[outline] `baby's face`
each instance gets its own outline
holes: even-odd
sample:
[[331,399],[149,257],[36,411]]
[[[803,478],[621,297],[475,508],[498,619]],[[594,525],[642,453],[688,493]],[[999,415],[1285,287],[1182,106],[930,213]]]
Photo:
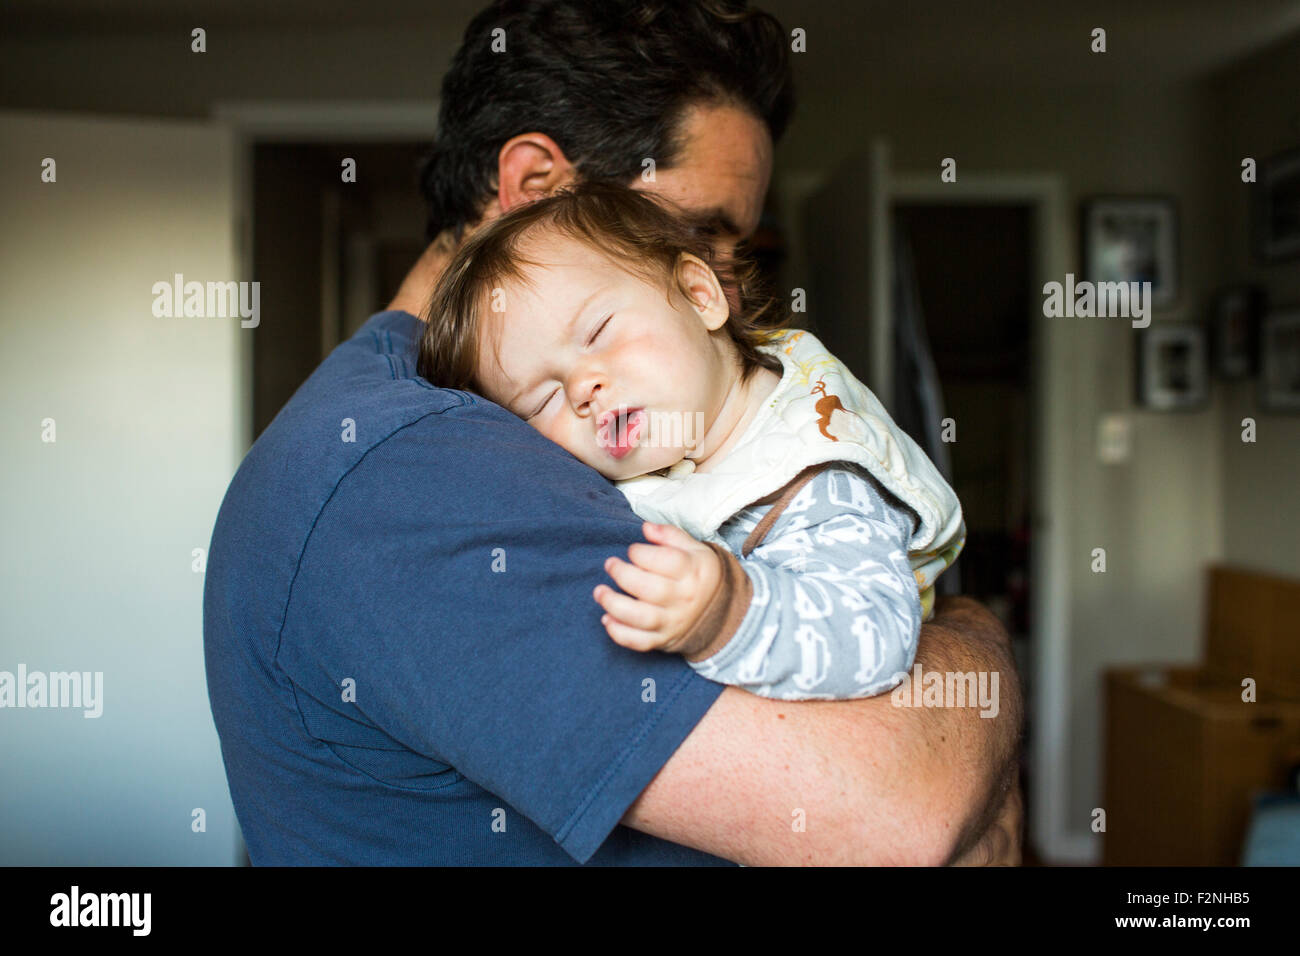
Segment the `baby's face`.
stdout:
[[739,375],[724,327],[728,306],[712,272],[699,260],[685,259],[682,270],[693,297],[669,296],[664,285],[632,274],[578,241],[549,235],[526,243],[522,254],[539,265],[525,267],[526,282],[507,282],[496,297],[500,312],[488,310],[483,317],[478,349],[479,385],[486,397],[508,409],[588,465],[614,481],[665,468],[698,451]]

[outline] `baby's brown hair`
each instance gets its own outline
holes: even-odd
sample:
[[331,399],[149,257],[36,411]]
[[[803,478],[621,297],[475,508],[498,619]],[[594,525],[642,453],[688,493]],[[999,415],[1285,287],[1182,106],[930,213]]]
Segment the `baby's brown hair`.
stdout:
[[523,279],[522,265],[536,264],[518,254],[521,240],[538,227],[581,242],[647,280],[663,282],[667,293],[688,294],[679,282],[677,266],[682,254],[692,254],[712,267],[732,308],[724,326],[742,364],[742,381],[761,367],[781,373],[782,365],[775,356],[758,350],[766,339],[764,330],[784,327],[789,317],[776,314],[776,300],[759,291],[754,262],[742,256],[718,257],[705,230],[663,201],[625,186],[587,182],[567,188],[548,197],[521,205],[469,237],[458,249],[437,284],[425,313],[426,327],[419,348],[417,373],[439,387],[477,390],[477,345],[483,311],[488,307],[494,289],[507,279]]

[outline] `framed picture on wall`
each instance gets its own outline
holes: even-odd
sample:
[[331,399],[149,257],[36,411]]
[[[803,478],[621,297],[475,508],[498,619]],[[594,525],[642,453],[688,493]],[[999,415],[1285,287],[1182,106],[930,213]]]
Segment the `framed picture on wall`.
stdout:
[[1260,171],[1257,187],[1254,220],[1257,253],[1263,261],[1271,263],[1295,257],[1300,254],[1300,150],[1294,150],[1267,160]]
[[1262,321],[1260,337],[1260,402],[1262,407],[1270,411],[1300,412],[1300,307],[1270,312]]
[[1213,335],[1213,361],[1216,373],[1223,379],[1234,380],[1250,376],[1256,372],[1258,325],[1263,297],[1261,288],[1249,285],[1237,285],[1221,291],[1213,300],[1211,323]]
[[1178,209],[1173,197],[1148,197],[1098,197],[1084,201],[1082,216],[1083,261],[1086,279],[1093,282],[1150,282],[1153,307],[1167,307],[1176,301],[1178,293]]
[[1138,336],[1137,385],[1137,399],[1140,405],[1152,410],[1163,411],[1191,410],[1204,406],[1208,400],[1208,366],[1205,329],[1199,323],[1154,323]]

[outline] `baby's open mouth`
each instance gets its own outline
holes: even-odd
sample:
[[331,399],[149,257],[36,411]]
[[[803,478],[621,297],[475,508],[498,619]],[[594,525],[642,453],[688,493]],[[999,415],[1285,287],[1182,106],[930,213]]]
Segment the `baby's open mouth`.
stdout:
[[620,406],[617,410],[606,411],[599,416],[597,423],[597,441],[599,446],[604,449],[616,460],[623,458],[635,448],[645,426],[645,413],[643,409]]

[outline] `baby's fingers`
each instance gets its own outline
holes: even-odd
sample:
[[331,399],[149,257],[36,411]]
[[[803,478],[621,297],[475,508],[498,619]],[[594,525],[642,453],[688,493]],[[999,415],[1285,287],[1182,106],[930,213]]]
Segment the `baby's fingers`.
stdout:
[[662,610],[656,606],[619,593],[604,585],[600,585],[593,591],[593,597],[609,615],[622,623],[631,627],[646,630],[653,630],[661,624]]
[[606,614],[602,618],[602,622],[612,640],[624,647],[637,651],[650,651],[659,648],[664,642],[664,637],[656,631],[643,630],[631,627]]
[[667,578],[623,561],[612,556],[605,561],[605,570],[624,592],[638,599],[662,606],[666,605],[671,598],[671,581]]
[[686,552],[676,547],[642,543],[635,543],[629,547],[628,555],[631,562],[639,568],[665,578],[677,579],[685,575],[690,568],[690,560]]
[[674,525],[643,522],[643,532],[647,540],[654,544],[670,546],[685,551],[695,550],[701,547],[701,543],[689,534]]

